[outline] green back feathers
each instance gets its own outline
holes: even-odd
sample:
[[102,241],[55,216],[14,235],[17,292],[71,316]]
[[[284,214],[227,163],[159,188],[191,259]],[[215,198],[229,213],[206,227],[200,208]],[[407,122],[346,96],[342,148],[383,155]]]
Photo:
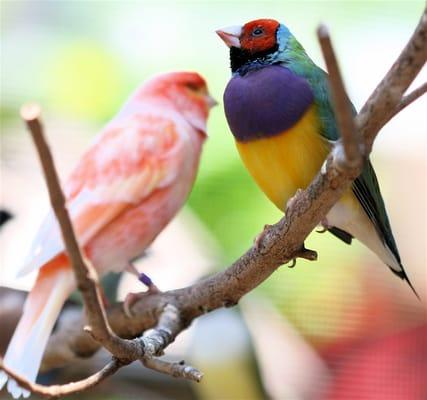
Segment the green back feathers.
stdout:
[[[327,73],[313,63],[299,42],[291,35],[287,41],[287,46],[281,57],[282,65],[308,81],[313,91],[315,102],[318,108],[318,115],[321,122],[321,128],[320,134],[330,141],[335,141],[339,139],[340,135],[336,122],[331,98]],[[352,188],[355,195],[375,227],[380,238],[393,254],[400,266],[401,264],[399,253],[395,242],[375,172],[369,160],[368,160],[361,174],[354,182]],[[406,279],[404,272],[393,269],[399,276]],[[351,104],[355,116],[357,113],[355,107]]]

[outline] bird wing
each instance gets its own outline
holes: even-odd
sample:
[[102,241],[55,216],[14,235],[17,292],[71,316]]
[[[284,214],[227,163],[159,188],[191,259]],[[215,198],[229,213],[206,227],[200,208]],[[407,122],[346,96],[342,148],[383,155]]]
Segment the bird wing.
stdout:
[[399,275],[403,269],[399,253],[393,235],[383,199],[380,190],[376,175],[371,163],[368,159],[361,174],[354,182],[352,186],[353,192],[371,221],[384,244],[389,248],[397,262],[397,265],[388,265],[392,270]]
[[[82,157],[65,185],[65,193],[67,200],[67,207],[79,242],[82,247],[111,221],[128,208],[140,203],[152,193],[173,183],[179,174],[183,159],[183,141],[178,131],[176,122],[160,115],[134,115],[111,123],[102,131]],[[18,272],[19,276],[34,271],[65,249],[57,222],[51,210],[43,222],[29,253],[27,261]]]
[[[358,176],[352,185],[353,192],[374,226],[380,238],[393,254],[398,265],[394,266],[390,266],[394,272],[400,272],[402,268],[398,251],[393,235],[375,172],[369,159],[366,163],[360,176]],[[322,128],[321,133],[325,138],[332,142],[338,140],[340,136],[336,122],[333,109],[328,81],[328,75],[322,69],[315,67],[316,69],[311,77],[306,79],[308,79],[313,90],[318,110]],[[338,232],[333,228],[330,232],[347,243],[351,242],[351,235],[344,231]],[[350,102],[354,115],[358,114],[354,105]]]

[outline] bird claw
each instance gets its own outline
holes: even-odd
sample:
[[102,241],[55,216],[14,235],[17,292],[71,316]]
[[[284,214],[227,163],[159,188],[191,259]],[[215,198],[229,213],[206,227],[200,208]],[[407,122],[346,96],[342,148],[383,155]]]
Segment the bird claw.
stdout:
[[318,233],[324,233],[328,231],[329,227],[329,225],[325,217],[320,223],[320,225],[323,227],[320,229],[315,231]]
[[305,248],[304,243],[299,251],[298,251],[294,254],[295,258],[292,259],[290,265],[289,263],[288,268],[293,268],[295,267],[297,262],[297,258],[302,258],[310,261],[314,261],[317,260],[317,253],[316,251]]
[[147,291],[143,292],[135,292],[137,293],[132,292],[128,293],[123,303],[123,310],[125,314],[128,318],[130,318],[134,317],[134,315],[131,310],[132,306],[138,301],[147,296],[151,294],[159,293],[160,291],[157,287],[156,285],[152,284],[148,289]]
[[123,310],[125,314],[128,318],[132,318],[134,315],[131,310],[131,308],[135,302],[136,302],[141,299],[144,294],[145,296],[145,292],[142,292],[136,293],[131,292],[127,294],[125,299],[123,303]]
[[260,247],[260,245],[266,234],[266,230],[270,227],[272,226],[268,224],[265,224],[262,232],[255,237],[254,242],[254,247],[258,250]]
[[303,191],[302,189],[298,188],[295,194],[295,195],[290,198],[289,199],[286,204],[286,210],[290,209],[294,204],[297,198]]
[[136,302],[145,296],[156,293],[159,293],[160,291],[156,285],[152,281],[150,277],[143,273],[139,273],[133,264],[129,263],[127,267],[128,271],[137,276],[138,280],[146,286],[148,290],[144,292],[133,293],[131,292],[127,294],[125,299],[123,303],[123,311],[127,317],[132,318],[133,314],[131,308]]

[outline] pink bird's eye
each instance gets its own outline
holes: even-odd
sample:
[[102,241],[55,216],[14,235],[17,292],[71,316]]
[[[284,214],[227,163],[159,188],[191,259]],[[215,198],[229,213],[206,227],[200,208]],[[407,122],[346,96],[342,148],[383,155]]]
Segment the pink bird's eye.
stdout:
[[185,87],[193,93],[199,95],[199,94],[203,95],[207,94],[207,90],[206,86],[192,82],[189,82],[185,84]]
[[193,83],[188,83],[187,82],[186,87],[192,91],[196,92],[200,90],[200,86]]

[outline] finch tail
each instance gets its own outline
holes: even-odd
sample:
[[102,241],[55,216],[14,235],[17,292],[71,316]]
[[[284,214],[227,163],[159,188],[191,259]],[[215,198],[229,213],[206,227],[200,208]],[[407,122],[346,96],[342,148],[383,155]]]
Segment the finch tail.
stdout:
[[[31,382],[35,382],[45,348],[54,325],[64,303],[75,287],[74,277],[66,256],[62,254],[50,261],[41,268],[35,284],[28,296],[24,306],[23,313],[8,347],[3,363],[17,374]],[[30,393],[18,385],[13,379],[9,379],[7,386],[8,390],[15,399],[21,396],[28,397]],[[0,390],[4,385],[8,378],[3,371],[0,377]]]
[[413,292],[420,302],[422,300],[412,284],[407,275],[404,269],[402,264],[399,261],[399,265],[401,269],[402,270],[397,271],[396,269],[389,265],[389,267],[392,271],[395,274],[403,280],[407,282]]

